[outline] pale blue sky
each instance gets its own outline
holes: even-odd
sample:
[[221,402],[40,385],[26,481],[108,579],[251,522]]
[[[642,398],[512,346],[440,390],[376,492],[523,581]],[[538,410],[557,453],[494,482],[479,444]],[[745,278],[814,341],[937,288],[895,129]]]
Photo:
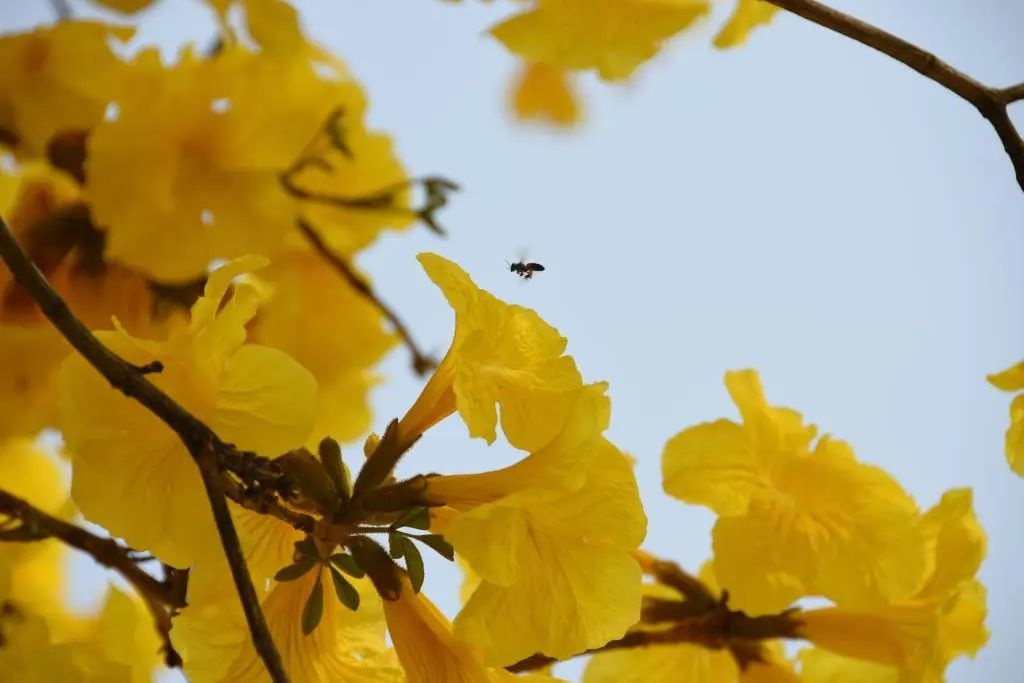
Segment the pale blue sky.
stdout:
[[[413,260],[418,251],[435,250],[460,262],[481,285],[507,300],[532,306],[563,332],[587,380],[609,380],[614,403],[611,438],[633,456],[651,523],[646,548],[695,568],[709,555],[711,514],[674,501],[661,492],[659,460],[663,442],[685,426],[734,413],[720,379],[727,368],[757,367],[771,401],[795,407],[824,431],[851,442],[859,457],[892,472],[925,508],[950,487],[971,486],[990,547],[980,576],[988,588],[992,639],[974,662],[960,661],[949,669],[950,681],[1012,682],[1019,675],[1020,617],[1023,613],[1024,483],[1010,472],[1002,454],[1010,397],[988,386],[983,376],[1024,358],[1024,197],[994,133],[970,106],[892,60],[795,17],[782,15],[741,49],[726,54],[710,49],[710,38],[732,2],[720,2],[710,25],[675,42],[625,86],[611,87],[584,77],[588,123],[569,135],[518,126],[506,115],[506,88],[515,65],[503,47],[482,31],[515,8],[510,2],[449,4],[428,0],[309,0],[300,3],[310,33],[338,53],[368,86],[371,123],[390,132],[411,173],[443,173],[465,185],[442,217],[452,236],[443,242],[423,229],[385,239],[361,261],[425,346],[442,353],[450,338],[452,314]],[[1024,4],[1013,0],[835,1],[830,3],[921,45],[986,83],[1003,86],[1024,80]],[[505,462],[510,453],[465,441],[462,423],[452,420],[427,435],[403,465],[405,470],[474,471]],[[186,37],[206,39],[214,32],[197,0],[166,0],[143,21],[143,36],[168,44]],[[401,349],[384,364],[390,379],[375,395],[378,427],[404,411],[419,389]],[[450,615],[456,610],[458,573],[441,561],[429,565],[428,592]],[[0,4],[0,28],[21,25],[47,15],[47,2]],[[525,250],[549,269],[526,285],[509,272],[505,263]],[[1024,103],[1013,113],[1024,127]]]

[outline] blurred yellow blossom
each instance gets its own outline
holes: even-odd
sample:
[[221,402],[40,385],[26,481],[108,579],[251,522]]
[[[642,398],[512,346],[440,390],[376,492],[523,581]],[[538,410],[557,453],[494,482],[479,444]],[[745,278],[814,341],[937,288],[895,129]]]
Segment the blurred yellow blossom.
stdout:
[[[65,361],[60,378],[61,427],[74,457],[73,497],[88,519],[100,524],[136,548],[147,549],[171,565],[185,567],[212,550],[220,549],[197,467],[174,432],[140,404],[118,392],[82,358],[76,355]],[[279,455],[304,443],[312,427],[316,382],[309,372],[280,350],[245,342],[245,325],[255,314],[258,295],[253,285],[238,283],[228,301],[223,301],[233,278],[265,264],[265,260],[250,256],[230,263],[210,274],[203,296],[193,305],[189,326],[174,332],[166,342],[141,341],[121,329],[96,334],[103,343],[130,362],[142,365],[159,359],[164,371],[149,376],[151,380],[228,442],[268,456]]]
[[513,86],[512,97],[513,110],[518,118],[524,120],[534,119],[559,126],[569,127],[578,123],[581,118],[581,109],[578,96],[572,86],[569,75],[563,69],[540,63],[532,62],[522,66]]
[[779,10],[779,8],[763,0],[737,0],[735,10],[726,23],[715,37],[714,42],[715,47],[724,49],[741,46],[745,43],[751,32],[759,26],[769,23]]
[[129,67],[114,54],[110,47],[111,38],[126,41],[133,35],[133,29],[89,21],[62,21],[50,26],[42,27],[30,32],[0,36],[0,142],[6,138],[13,140],[15,149],[26,156],[39,156],[44,152],[48,140],[56,133],[68,130],[89,129],[101,121],[109,104],[119,93]]
[[918,507],[893,478],[878,468],[858,462],[848,445],[823,436],[811,452],[810,445],[816,430],[803,424],[801,415],[789,409],[768,406],[757,374],[751,370],[726,373],[726,385],[742,416],[742,424],[724,419],[686,429],[668,441],[662,456],[663,481],[666,492],[685,502],[705,505],[720,515],[713,532],[716,574],[738,608],[757,613],[780,611],[802,595],[824,595],[840,605],[876,606],[914,590],[925,571],[925,546],[918,522]]
[[1003,391],[1018,392],[1011,403],[1010,410],[1010,424],[1005,437],[1005,454],[1010,467],[1019,475],[1024,476],[1024,361],[999,373],[988,376],[989,382]]
[[627,79],[637,67],[657,53],[662,42],[686,28],[709,11],[709,0],[538,0],[537,5],[491,28],[492,34],[514,53],[527,60],[574,70],[596,69],[601,77],[607,80]]

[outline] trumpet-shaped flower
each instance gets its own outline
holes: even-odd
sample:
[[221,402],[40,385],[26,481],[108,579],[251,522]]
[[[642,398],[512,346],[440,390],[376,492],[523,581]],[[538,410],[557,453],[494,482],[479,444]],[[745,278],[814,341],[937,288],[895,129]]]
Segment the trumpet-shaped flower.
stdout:
[[1024,361],[999,373],[991,375],[987,378],[993,385],[1004,391],[1012,391],[1021,392],[1013,399],[1010,409],[1010,424],[1005,437],[1005,451],[1007,460],[1014,472],[1024,477]]
[[570,127],[580,122],[581,109],[578,97],[574,91],[568,75],[563,69],[540,63],[527,63],[522,66],[521,71],[513,87],[512,98],[512,108],[518,118],[522,120],[534,119],[558,126]]
[[284,253],[259,275],[260,281],[267,284],[268,293],[251,328],[253,341],[283,350],[312,372],[318,381],[317,414],[313,440],[329,435],[340,441],[350,440],[366,432],[370,424],[369,390],[377,380],[370,370],[395,344],[395,336],[384,329],[382,315],[374,306],[312,252],[292,250]]
[[402,591],[396,601],[384,601],[384,612],[389,632],[408,683],[433,683],[441,681],[448,683],[511,683],[515,681],[547,681],[558,680],[542,675],[516,676],[502,669],[488,667],[482,662],[478,648],[455,637],[451,623],[423,593],[415,593],[407,577],[403,577]]
[[[352,611],[335,599],[329,586],[324,586],[323,612],[318,627],[307,636],[301,627],[303,610],[316,581],[331,583],[327,571],[317,567],[294,581],[274,582],[270,590],[260,594],[262,610],[285,669],[296,683],[331,683],[338,681],[357,683],[399,683],[403,680],[401,669],[385,643],[381,603],[367,580],[353,582],[363,597],[358,610]],[[243,683],[268,681],[269,677],[255,649],[226,565],[221,561],[212,565],[200,566],[195,584],[190,580],[189,605],[175,621],[174,636],[185,663],[185,671],[192,682]]]
[[529,451],[541,448],[561,431],[582,381],[573,359],[565,355],[566,339],[532,310],[503,302],[478,287],[462,269],[452,262],[434,254],[424,253],[418,258],[431,279],[442,291],[456,315],[454,339],[443,360],[399,425],[400,437],[408,443],[457,409],[472,437],[484,437],[490,444],[496,439],[497,405],[501,405],[501,428],[512,446]]
[[0,139],[6,137],[15,140],[14,149],[29,156],[40,156],[51,136],[61,131],[88,129],[101,121],[109,103],[120,91],[128,66],[114,55],[110,47],[111,39],[127,40],[133,35],[133,29],[88,21],[61,21],[54,25],[23,33],[0,37]]
[[[188,566],[218,545],[198,469],[175,433],[145,408],[117,391],[77,354],[66,361],[60,375],[61,426],[74,458],[72,494],[84,514],[136,548],[146,548],[173,566]],[[192,306],[190,323],[164,342],[140,341],[121,329],[96,334],[102,342],[129,362],[142,365],[158,359],[165,369],[148,377],[159,387],[214,430],[226,442],[267,455],[278,455],[303,444],[312,426],[316,382],[309,372],[280,350],[245,343],[245,325],[255,313],[258,294],[250,284],[237,284],[230,299],[223,303],[232,278],[265,263],[252,256],[231,263],[211,273],[203,296]]]
[[798,413],[766,404],[757,374],[753,371],[727,372],[725,382],[743,418],[742,424],[724,419],[686,429],[668,441],[663,454],[664,490],[687,503],[706,505],[720,516],[713,531],[716,574],[738,607],[753,612],[775,612],[802,596],[822,594],[840,605],[880,605],[915,589],[925,569],[925,547],[914,502],[890,476],[878,468],[858,462],[847,444],[824,437],[809,451],[815,428],[804,426]]
[[427,485],[427,497],[450,508],[439,529],[481,580],[455,620],[455,633],[479,649],[488,665],[505,666],[537,652],[561,658],[601,645],[619,636],[640,617],[640,568],[630,554],[644,538],[646,524],[629,459],[599,434],[607,423],[608,407],[601,384],[582,389],[562,434],[549,445],[508,468],[486,473],[431,477]]
[[574,70],[596,69],[602,78],[609,80],[626,79],[641,64],[654,56],[660,48],[662,42],[686,28],[709,11],[710,3],[706,0],[540,0],[535,6],[503,22],[492,29],[492,34],[514,53],[527,60]]
[[919,681],[923,683],[938,683],[944,680],[944,671],[951,661],[964,654],[972,656],[987,642],[985,589],[975,577],[985,553],[985,536],[974,514],[970,489],[950,490],[922,519],[931,554],[929,573],[918,591],[874,610],[836,607],[809,611],[801,615],[803,636],[831,654],[813,650],[802,654],[805,679],[810,683],[838,680],[854,680],[875,683]]

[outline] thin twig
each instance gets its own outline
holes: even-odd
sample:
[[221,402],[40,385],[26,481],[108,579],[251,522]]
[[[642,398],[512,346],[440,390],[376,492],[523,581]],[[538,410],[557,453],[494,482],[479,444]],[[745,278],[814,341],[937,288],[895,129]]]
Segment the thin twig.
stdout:
[[764,0],[771,4],[796,14],[807,20],[882,52],[949,90],[973,105],[982,116],[992,125],[1013,165],[1018,183],[1024,191],[1024,142],[1008,115],[1007,108],[1010,103],[1024,98],[1024,83],[1003,89],[988,87],[943,61],[933,54],[879,28],[812,0]]
[[[222,457],[234,450],[221,441],[212,430],[149,381],[138,369],[105,347],[73,313],[24,252],[4,221],[0,218],[0,254],[17,281],[30,293],[46,316],[78,352],[115,387],[150,410],[177,434],[199,467],[215,521],[250,630],[254,645],[275,683],[286,683],[288,678],[261,611],[235,528],[219,481]],[[244,460],[243,454],[235,453]]]
[[0,489],[0,513],[20,521],[20,538],[6,536],[0,540],[17,540],[26,541],[54,538],[89,555],[99,564],[116,571],[134,587],[153,616],[157,631],[163,643],[164,660],[167,667],[181,667],[181,657],[174,648],[170,639],[171,617],[176,611],[186,606],[183,594],[178,594],[171,584],[161,582],[138,567],[138,561],[133,552],[122,546],[112,539],[99,537],[82,528],[51,516],[33,506],[26,501]]
[[373,304],[386,318],[412,354],[414,370],[421,376],[436,366],[436,362],[419,348],[408,329],[396,313],[385,303],[380,298],[369,283],[357,274],[350,264],[341,256],[332,250],[318,233],[313,226],[303,219],[299,219],[297,224],[300,230],[317,252],[361,295]]

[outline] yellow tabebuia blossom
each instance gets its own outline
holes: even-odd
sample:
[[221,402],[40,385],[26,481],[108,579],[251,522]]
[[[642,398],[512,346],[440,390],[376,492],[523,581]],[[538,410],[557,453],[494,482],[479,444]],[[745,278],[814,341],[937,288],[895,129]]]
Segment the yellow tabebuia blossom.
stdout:
[[929,573],[920,588],[913,594],[874,610],[836,607],[809,611],[801,615],[802,635],[820,647],[846,657],[871,662],[880,666],[868,668],[858,663],[842,663],[834,658],[813,654],[803,656],[807,683],[822,683],[832,680],[846,680],[870,683],[907,682],[938,683],[944,680],[944,671],[951,661],[964,654],[972,656],[987,642],[985,589],[975,577],[985,554],[986,539],[972,509],[972,495],[969,489],[950,490],[921,520],[931,552]]
[[[91,327],[105,327],[113,314],[134,334],[161,336],[168,320],[154,316],[154,295],[145,279],[121,266],[103,261],[101,253],[102,235],[90,226],[85,210],[78,208],[79,194],[77,185],[69,177],[42,164],[23,164],[16,175],[8,176],[12,197],[0,210],[19,242],[78,318]],[[56,422],[56,383],[58,368],[72,349],[42,313],[30,295],[14,281],[8,269],[0,267],[0,366],[6,369],[0,375],[0,435],[32,435]]]
[[260,271],[259,280],[267,286],[267,294],[251,327],[252,341],[277,348],[287,353],[312,372],[318,381],[317,416],[310,447],[327,434],[340,441],[351,440],[367,431],[371,417],[368,395],[377,378],[370,370],[394,345],[397,337],[383,328],[383,318],[378,309],[313,252],[292,250],[281,254],[268,268]]
[[[260,591],[261,607],[285,669],[295,683],[402,683],[402,671],[386,644],[381,602],[367,580],[352,580],[363,597],[358,610],[350,610],[335,598],[328,571],[323,569],[323,613],[317,628],[307,636],[302,631],[302,612],[319,573],[315,568],[297,580],[273,583],[268,591]],[[220,561],[200,568],[190,577],[189,604],[174,621],[174,637],[183,657],[185,672],[193,683],[259,683],[270,679],[256,652],[226,565]]]
[[544,446],[561,431],[582,381],[573,359],[564,354],[567,340],[530,309],[505,303],[477,286],[458,265],[435,254],[419,254],[420,262],[433,282],[440,288],[456,313],[455,332],[451,346],[419,397],[402,420],[399,429],[402,440],[409,441],[457,410],[467,426],[471,436],[485,438],[490,444],[496,439],[497,403],[501,408],[501,427],[509,442],[521,450],[536,450]]
[[641,64],[656,54],[662,42],[686,28],[708,12],[710,4],[707,0],[539,0],[534,7],[503,22],[491,29],[492,34],[514,53],[529,61],[540,62],[572,70],[596,69],[601,77],[607,80],[626,79]]
[[878,468],[858,462],[847,444],[823,436],[811,452],[810,447],[816,428],[804,425],[798,412],[770,406],[765,400],[757,373],[748,370],[726,373],[725,383],[741,414],[742,424],[725,419],[688,428],[667,442],[662,461],[664,491],[685,502],[707,506],[719,515],[713,534],[715,573],[737,607],[754,613],[779,611],[805,595],[824,595],[840,605],[878,606],[915,589],[925,570],[925,548],[916,505],[893,478]]
[[715,47],[723,49],[741,46],[745,43],[751,32],[759,26],[768,24],[779,10],[779,8],[763,0],[737,0],[736,8],[726,23],[716,36],[714,40]]
[[501,470],[476,474],[430,477],[426,497],[451,509],[439,529],[481,580],[455,620],[455,634],[479,648],[486,664],[503,667],[539,651],[562,659],[620,636],[639,618],[641,569],[629,553],[643,541],[646,525],[630,461],[600,434],[607,425],[609,408],[602,384],[582,389],[562,433],[548,445],[519,462]]
[[1014,472],[1024,477],[1024,361],[999,373],[988,376],[988,381],[1001,390],[1021,392],[1013,399],[1010,409],[1010,426],[1006,432],[1005,443],[1005,451],[1007,460]]
[[[784,657],[778,643],[766,643],[761,649],[762,661],[749,663],[742,671],[729,649],[712,649],[689,643],[676,643],[598,653],[592,657],[585,670],[583,683],[653,683],[678,680],[693,683],[795,683],[800,680]],[[646,597],[678,600],[680,596],[673,590],[659,584],[644,584],[643,590]],[[711,567],[711,562],[707,562],[700,568],[699,579],[715,596],[720,592]],[[653,558],[640,551],[635,554],[642,563]],[[642,630],[658,630],[656,625],[644,625]]]
[[[137,548],[148,549],[170,565],[185,567],[219,546],[197,467],[174,432],[140,404],[117,391],[82,358],[74,354],[63,365],[60,378],[61,427],[74,458],[72,496],[85,515]],[[136,339],[121,329],[96,334],[103,343],[127,360],[140,366],[158,359],[165,368],[148,378],[230,443],[271,457],[302,445],[312,428],[316,383],[311,374],[282,351],[245,342],[245,326],[255,313],[258,295],[252,284],[236,284],[230,300],[223,301],[233,278],[265,264],[263,259],[248,256],[228,264],[210,274],[203,296],[192,307],[190,325],[173,333],[165,343]]]
[[542,675],[529,675],[518,677],[500,668],[487,667],[481,660],[479,651],[472,645],[459,639],[453,634],[451,621],[422,593],[415,593],[407,577],[403,577],[402,590],[396,601],[384,601],[384,612],[389,633],[408,683],[512,683],[516,681],[550,681],[561,680]]
[[127,40],[133,35],[133,29],[89,21],[63,21],[26,33],[0,36],[0,145],[6,138],[17,151],[29,156],[39,156],[44,152],[47,142],[54,134],[62,131],[88,129],[101,121],[109,103],[120,91],[127,66],[113,54],[109,43],[112,39]]
[[533,62],[524,64],[513,86],[512,97],[512,109],[520,120],[537,120],[559,126],[569,127],[578,123],[581,118],[581,109],[578,96],[573,90],[569,75],[563,69],[545,64]]

